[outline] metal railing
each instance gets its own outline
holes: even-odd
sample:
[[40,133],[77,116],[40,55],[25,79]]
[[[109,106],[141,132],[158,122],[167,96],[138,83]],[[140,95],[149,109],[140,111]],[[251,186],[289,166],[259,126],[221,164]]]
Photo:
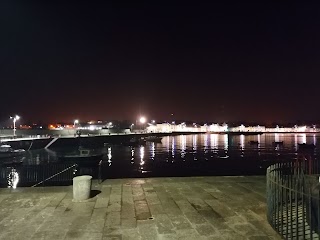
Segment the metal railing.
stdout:
[[309,159],[305,157],[298,157],[296,161],[275,164],[270,166],[267,170],[267,215],[268,221],[275,230],[285,239],[319,239],[320,229],[320,194],[319,171],[319,165],[317,161]]
[[10,182],[18,181],[18,186],[37,186],[42,185],[40,186],[51,185],[58,185],[68,183],[70,183],[75,175],[77,170],[77,164],[71,163],[64,164],[60,163],[61,164],[36,165],[26,165],[11,167],[0,167],[0,186],[6,186],[10,187]]
[[71,180],[74,176],[76,172],[77,164],[73,164],[73,165],[66,168],[56,173],[51,176],[50,176],[43,180],[31,186],[31,187],[35,187],[41,184],[45,184],[44,183],[53,179],[56,181],[59,176],[60,178],[63,174],[65,175],[63,179],[66,181],[66,179],[69,180]]

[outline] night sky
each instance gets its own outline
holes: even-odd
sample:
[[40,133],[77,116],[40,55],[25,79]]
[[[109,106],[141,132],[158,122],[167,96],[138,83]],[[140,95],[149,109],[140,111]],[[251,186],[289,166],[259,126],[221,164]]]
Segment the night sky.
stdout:
[[320,5],[295,4],[287,2],[271,1],[267,4],[198,4],[198,0],[191,4],[169,4],[152,1],[148,4],[108,2],[104,4],[76,2],[64,3],[41,1],[12,1],[0,4],[0,55],[1,103],[0,120],[3,121],[13,114],[20,114],[25,120],[40,121],[72,121],[76,118],[83,119],[135,119],[141,112],[150,119],[165,120],[172,118],[172,112],[175,119],[187,119],[197,121],[256,121],[265,123],[304,120],[320,120],[320,88]]

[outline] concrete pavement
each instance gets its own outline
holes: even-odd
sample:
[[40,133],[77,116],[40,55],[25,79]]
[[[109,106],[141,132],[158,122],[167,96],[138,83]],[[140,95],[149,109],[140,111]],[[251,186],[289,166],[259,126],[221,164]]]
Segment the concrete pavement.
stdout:
[[65,187],[19,188],[15,190],[9,189],[0,189],[0,239],[110,239],[115,240],[144,239],[148,240],[157,239],[167,240],[180,239],[280,239],[276,232],[270,227],[266,219],[265,176],[251,176],[249,177],[202,177],[170,178],[124,179],[107,180],[100,184],[93,182],[93,193],[94,197],[85,202],[77,203],[72,201],[72,186]]

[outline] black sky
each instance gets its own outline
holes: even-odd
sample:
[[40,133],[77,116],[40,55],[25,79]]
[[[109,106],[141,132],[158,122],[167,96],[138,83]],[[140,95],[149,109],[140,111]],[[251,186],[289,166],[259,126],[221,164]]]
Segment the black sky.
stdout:
[[71,121],[76,118],[85,119],[134,119],[140,112],[154,119],[169,119],[171,112],[178,119],[218,121],[231,121],[240,120],[266,122],[279,121],[320,120],[319,103],[320,5],[271,2],[256,4],[201,4],[196,1],[192,4],[170,4],[150,2],[149,4],[133,3],[121,4],[116,1],[103,3],[83,2],[62,3],[46,1],[10,2],[1,4],[0,15],[1,32],[0,47],[1,110],[0,119],[7,119],[10,114],[18,113],[25,119],[36,121]]

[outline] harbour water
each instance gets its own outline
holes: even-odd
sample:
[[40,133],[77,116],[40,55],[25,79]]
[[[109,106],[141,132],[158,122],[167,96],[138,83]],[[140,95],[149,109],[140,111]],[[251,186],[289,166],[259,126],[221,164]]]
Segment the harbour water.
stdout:
[[[101,177],[102,179],[115,178],[148,177],[181,176],[201,176],[224,175],[261,175],[265,174],[267,166],[274,162],[292,160],[298,158],[298,145],[302,143],[313,144],[317,147],[310,153],[315,161],[319,152],[319,143],[320,134],[271,134],[251,135],[204,134],[170,136],[164,137],[161,143],[149,142],[142,146],[121,146],[117,145],[97,146],[90,146],[95,153],[104,153],[100,167],[95,164],[84,166],[82,174],[91,174],[96,178]],[[69,153],[77,149],[66,147],[62,149],[42,150],[29,151],[17,159],[10,159],[15,162],[22,161],[22,164],[1,165],[0,183],[3,188],[14,183],[18,186],[28,186],[41,181],[69,166],[59,160],[59,156]],[[42,172],[50,170],[45,177]],[[282,144],[274,144],[278,141]],[[43,184],[49,184],[48,180]],[[27,180],[32,177],[32,181]]]

